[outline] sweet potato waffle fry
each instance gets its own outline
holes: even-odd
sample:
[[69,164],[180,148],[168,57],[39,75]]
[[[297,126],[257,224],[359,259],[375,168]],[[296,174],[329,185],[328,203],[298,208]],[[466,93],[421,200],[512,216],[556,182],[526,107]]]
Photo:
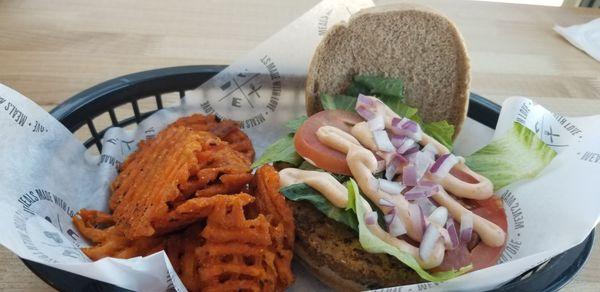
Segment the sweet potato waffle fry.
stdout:
[[276,257],[274,263],[279,274],[277,288],[282,289],[290,285],[294,280],[293,274],[290,268],[293,255],[293,249],[295,226],[292,211],[288,207],[283,196],[279,192],[279,176],[276,170],[270,165],[265,165],[257,170],[251,185],[251,192],[256,198],[255,205],[257,210],[260,214],[264,214],[271,224],[271,232],[273,243],[272,247],[275,252]]
[[136,155],[126,160],[120,173],[112,185],[113,194],[110,202],[113,209],[113,217],[117,226],[124,232],[127,238],[132,239],[154,235],[155,231],[153,225],[154,221],[165,216],[169,211],[168,203],[179,199],[181,193],[176,186],[188,180],[191,170],[195,168],[198,163],[195,153],[201,150],[204,145],[218,142],[218,138],[211,135],[202,135],[184,127],[171,127],[161,132],[153,139],[141,143]]
[[138,148],[123,164],[119,174],[111,186],[112,195],[109,202],[111,214],[99,211],[82,209],[72,220],[79,231],[93,246],[81,249],[92,261],[106,257],[127,258],[149,255],[162,250],[166,252],[172,265],[189,291],[282,291],[292,283],[294,279],[290,268],[294,238],[294,226],[292,214],[279,191],[279,178],[277,172],[270,166],[259,169],[256,175],[252,176],[250,165],[254,151],[248,138],[233,121],[219,121],[213,116],[194,115],[177,121],[159,133],[155,138],[141,142]]
[[239,123],[229,120],[218,120],[215,115],[209,115],[205,116],[203,115],[195,114],[191,116],[182,118],[173,123],[171,126],[186,126],[199,131],[207,131],[211,132],[223,140],[229,143],[233,149],[243,154],[249,161],[253,161],[255,152],[250,139],[245,133],[240,130]]
[[275,253],[269,248],[272,244],[270,231],[271,226],[265,216],[261,214],[252,219],[247,219],[244,213],[244,206],[255,200],[252,196],[245,194],[240,194],[237,201],[214,209],[214,211],[207,220],[207,224],[201,234],[206,242],[196,250],[196,254],[199,267],[199,280],[204,291],[229,291],[239,289],[244,289],[248,291],[275,291],[277,280],[277,272],[274,265]]

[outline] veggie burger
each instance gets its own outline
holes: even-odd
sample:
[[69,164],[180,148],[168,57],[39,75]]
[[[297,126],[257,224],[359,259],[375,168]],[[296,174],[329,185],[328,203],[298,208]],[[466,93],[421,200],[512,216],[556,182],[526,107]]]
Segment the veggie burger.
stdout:
[[307,117],[301,117],[286,124],[289,132],[267,149],[254,166],[272,162],[280,167],[281,192],[286,196],[293,210],[296,223],[295,253],[302,263],[327,285],[342,290],[357,290],[409,284],[425,281],[443,281],[467,272],[492,266],[499,260],[507,239],[507,220],[501,200],[494,195],[495,191],[514,181],[535,176],[553,158],[553,152],[527,129],[517,124],[506,135],[468,157],[452,155],[452,144],[465,119],[468,100],[469,64],[462,37],[454,25],[444,16],[420,6],[403,5],[366,9],[353,16],[348,23],[333,26],[317,48],[310,65],[306,88]]

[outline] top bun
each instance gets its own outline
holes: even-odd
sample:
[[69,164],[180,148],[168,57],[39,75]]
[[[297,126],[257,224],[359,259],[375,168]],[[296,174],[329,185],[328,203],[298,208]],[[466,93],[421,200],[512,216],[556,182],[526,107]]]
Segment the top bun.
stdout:
[[355,75],[374,75],[403,80],[407,105],[418,108],[421,116],[425,122],[445,120],[454,125],[456,137],[465,119],[467,110],[470,78],[469,71],[469,60],[463,39],[456,26],[443,15],[426,7],[410,4],[375,7],[363,10],[352,16],[348,23],[337,24],[330,29],[317,48],[310,64],[306,86],[306,107],[308,116],[322,110],[319,97],[319,93],[339,94],[345,91]]

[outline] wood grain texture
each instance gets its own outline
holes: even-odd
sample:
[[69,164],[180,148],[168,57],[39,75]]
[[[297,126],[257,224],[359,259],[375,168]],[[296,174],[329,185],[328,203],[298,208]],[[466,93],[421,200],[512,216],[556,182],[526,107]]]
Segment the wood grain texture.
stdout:
[[[1,0],[0,8],[0,81],[26,95],[48,110],[78,92],[105,80],[129,73],[162,67],[195,64],[228,64],[313,6],[318,0],[286,1],[244,0],[166,1],[120,1],[114,0],[92,1],[58,0],[53,1]],[[471,58],[472,72],[471,90],[500,103],[509,96],[519,95],[532,97],[549,108],[567,115],[587,115],[600,113],[600,63],[569,44],[551,29],[555,24],[570,25],[582,23],[600,17],[600,10],[574,8],[531,6],[482,2],[424,0],[418,2],[427,4],[441,11],[455,21],[464,35]],[[46,291],[52,289],[31,273],[12,253],[0,246],[0,291]],[[566,287],[565,291],[600,291],[600,244],[596,243],[591,257],[582,272]],[[398,2],[391,0],[376,1],[377,5]]]

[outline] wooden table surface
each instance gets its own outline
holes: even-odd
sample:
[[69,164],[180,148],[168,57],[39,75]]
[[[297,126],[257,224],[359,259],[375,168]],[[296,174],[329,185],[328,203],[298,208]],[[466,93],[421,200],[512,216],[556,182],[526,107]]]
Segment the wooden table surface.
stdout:
[[[124,74],[161,67],[196,64],[228,64],[313,6],[318,0],[288,1],[244,0],[182,1],[74,1],[63,0],[49,1],[4,0],[0,2],[0,82],[12,87],[48,109],[80,91],[105,80]],[[561,8],[480,2],[427,0],[419,2],[428,4],[443,12],[457,23],[465,38],[471,59],[472,90],[499,103],[509,96],[518,95],[531,97],[555,111],[568,115],[600,114],[600,63],[569,44],[551,29],[555,24],[564,25],[579,24],[600,17],[600,9]],[[0,291],[43,291],[52,289],[31,273],[12,253],[0,246]],[[581,273],[564,289],[568,291],[600,291],[600,245],[597,241],[591,257]],[[375,1],[379,5],[395,1]]]

